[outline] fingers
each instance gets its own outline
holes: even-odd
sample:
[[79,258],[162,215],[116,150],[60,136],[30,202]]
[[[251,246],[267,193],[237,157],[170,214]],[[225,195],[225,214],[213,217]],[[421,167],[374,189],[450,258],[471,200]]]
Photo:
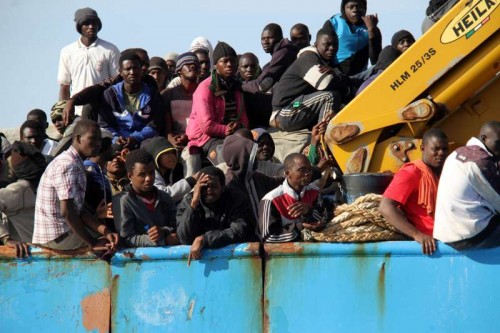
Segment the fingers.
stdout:
[[304,223],[302,224],[304,228],[314,231],[318,231],[322,229],[323,229],[324,225],[320,222],[316,222],[312,223]]
[[25,257],[30,255],[29,248],[28,244],[26,243],[21,243],[22,251],[22,257]]
[[18,258],[22,258],[23,256],[22,245],[21,247],[19,243],[17,243],[15,244],[16,256]]
[[191,251],[190,254],[192,259],[197,260],[201,259],[201,250],[197,250],[195,251]]
[[106,238],[110,243],[112,248],[113,248],[117,245],[119,241],[119,237],[117,233],[109,233]]
[[436,250],[436,243],[434,239],[432,239],[431,242],[431,252],[430,254],[434,253]]
[[427,238],[423,240],[422,245],[422,250],[424,254],[429,255],[433,254],[434,251],[435,253],[436,247],[434,239],[430,238]]
[[298,205],[293,204],[288,207],[288,213],[289,213],[291,217],[296,218],[302,215],[306,212],[305,206],[300,203],[298,203]]
[[156,243],[160,238],[160,229],[156,226],[154,226],[147,230],[148,235],[151,240],[152,241]]

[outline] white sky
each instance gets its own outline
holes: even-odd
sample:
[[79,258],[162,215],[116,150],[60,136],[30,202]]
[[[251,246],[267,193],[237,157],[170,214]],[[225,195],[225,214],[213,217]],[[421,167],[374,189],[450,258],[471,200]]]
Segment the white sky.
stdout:
[[[214,46],[220,40],[227,42],[239,53],[252,52],[258,56],[262,66],[271,58],[261,50],[260,37],[263,26],[272,22],[280,24],[287,38],[291,26],[299,22],[308,25],[313,36],[328,18],[340,11],[340,1],[312,0],[301,1],[293,0],[261,0],[245,1],[223,0],[186,0],[182,1],[154,0],[133,1],[129,0],[70,1],[66,0],[0,0],[0,34],[3,38],[0,60],[3,65],[4,80],[0,83],[1,99],[4,105],[0,109],[0,128],[16,127],[21,125],[28,111],[34,108],[41,108],[49,115],[51,106],[57,101],[59,88],[56,78],[60,51],[62,47],[77,40],[79,36],[75,28],[74,13],[77,8],[90,7],[96,10],[104,25],[98,37],[113,43],[121,50],[131,47],[141,47],[147,50],[150,56],[162,56],[171,50],[180,53],[187,51],[192,40],[200,35],[208,38]],[[428,0],[373,0],[368,2],[368,14],[377,13],[383,37],[383,46],[388,45],[393,34],[400,29],[410,30],[417,39],[421,34],[420,27]]]

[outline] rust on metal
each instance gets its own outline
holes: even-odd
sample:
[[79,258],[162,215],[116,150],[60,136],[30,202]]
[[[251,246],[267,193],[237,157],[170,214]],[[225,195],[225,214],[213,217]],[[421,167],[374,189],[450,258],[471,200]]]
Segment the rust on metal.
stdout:
[[378,273],[377,290],[378,295],[377,299],[378,307],[378,311],[382,319],[385,315],[386,301],[386,272],[388,268],[390,261],[391,253],[386,253],[384,257],[384,261],[381,266]]
[[258,242],[251,242],[253,243],[248,243],[248,245],[245,251],[250,252],[250,253],[258,255],[260,250],[260,243]]
[[359,173],[363,171],[368,151],[365,147],[360,147],[362,148],[358,148],[347,163],[347,168],[346,166],[347,173]]
[[82,310],[82,321],[83,325],[87,331],[91,331],[96,330],[100,333],[110,332],[109,324],[111,305],[111,300],[109,288],[105,288],[104,290],[90,295],[86,297],[80,302]]
[[342,144],[349,141],[360,133],[360,129],[358,125],[348,124],[339,124],[334,126],[331,133],[332,133],[332,137],[331,138],[334,143],[338,144]]
[[[35,248],[41,249],[32,255],[45,258],[64,259],[82,257],[93,257],[98,258],[88,249],[90,248],[85,248],[73,250],[55,250],[47,248],[40,246],[35,247],[31,245],[30,246],[32,253]],[[0,258],[9,258],[16,259],[16,253],[15,249],[5,246],[0,246]]]
[[408,162],[409,160],[408,153],[410,150],[414,150],[416,149],[416,145],[413,141],[403,140],[397,140],[399,141],[395,141],[391,142],[390,147],[391,152],[394,157],[400,161],[404,163]]
[[264,247],[266,254],[273,253],[296,254],[300,254],[304,251],[304,247],[297,243],[278,243],[274,244],[265,244]]
[[269,301],[265,296],[265,291],[262,295],[261,299],[262,319],[262,332],[264,333],[268,333],[270,330],[270,323],[268,311],[269,307]]
[[383,317],[385,309],[385,277],[386,273],[385,268],[386,264],[387,263],[383,262],[379,270],[378,277],[378,299],[377,297],[378,304],[378,308],[379,312],[382,316]]
[[192,318],[192,317],[194,310],[196,302],[195,300],[191,300],[189,306],[187,314],[187,320],[191,320]]
[[399,114],[402,119],[403,120],[407,121],[424,120],[428,119],[434,115],[435,111],[435,107],[433,103],[429,100],[423,99],[410,104],[399,111]]

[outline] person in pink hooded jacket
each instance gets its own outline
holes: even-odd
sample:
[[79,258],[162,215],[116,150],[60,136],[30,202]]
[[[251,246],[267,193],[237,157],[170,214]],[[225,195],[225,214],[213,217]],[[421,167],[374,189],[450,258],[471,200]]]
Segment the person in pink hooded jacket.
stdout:
[[221,144],[226,136],[233,134],[237,129],[248,126],[248,121],[240,83],[236,76],[237,69],[236,58],[236,53],[233,48],[224,42],[219,42],[216,46],[213,53],[213,60],[215,68],[212,72],[211,76],[200,83],[193,96],[193,105],[186,130],[189,141],[188,146],[190,154],[200,154],[210,160],[213,164],[217,164],[217,146]]

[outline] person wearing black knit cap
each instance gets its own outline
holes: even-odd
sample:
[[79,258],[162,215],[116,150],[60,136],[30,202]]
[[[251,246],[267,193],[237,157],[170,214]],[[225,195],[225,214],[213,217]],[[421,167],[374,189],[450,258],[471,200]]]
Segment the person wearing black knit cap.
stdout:
[[[68,100],[70,96],[75,94],[87,87],[98,83],[109,77],[118,74],[118,62],[120,55],[118,48],[114,45],[97,37],[98,33],[102,28],[102,23],[96,11],[89,7],[77,9],[74,19],[77,32],[81,35],[78,41],[65,46],[61,51],[57,79],[60,85],[59,100]],[[77,107],[75,111],[77,115],[81,115],[82,111],[82,107]]]
[[219,42],[216,46],[213,53],[213,61],[215,68],[212,72],[211,76],[200,83],[193,96],[193,106],[186,130],[189,141],[188,146],[189,154],[200,154],[207,157],[215,166],[218,162],[216,147],[222,143],[225,137],[232,134],[241,127],[248,127],[248,120],[241,90],[241,83],[236,76],[237,67],[236,62],[236,52],[231,46],[224,42]]

